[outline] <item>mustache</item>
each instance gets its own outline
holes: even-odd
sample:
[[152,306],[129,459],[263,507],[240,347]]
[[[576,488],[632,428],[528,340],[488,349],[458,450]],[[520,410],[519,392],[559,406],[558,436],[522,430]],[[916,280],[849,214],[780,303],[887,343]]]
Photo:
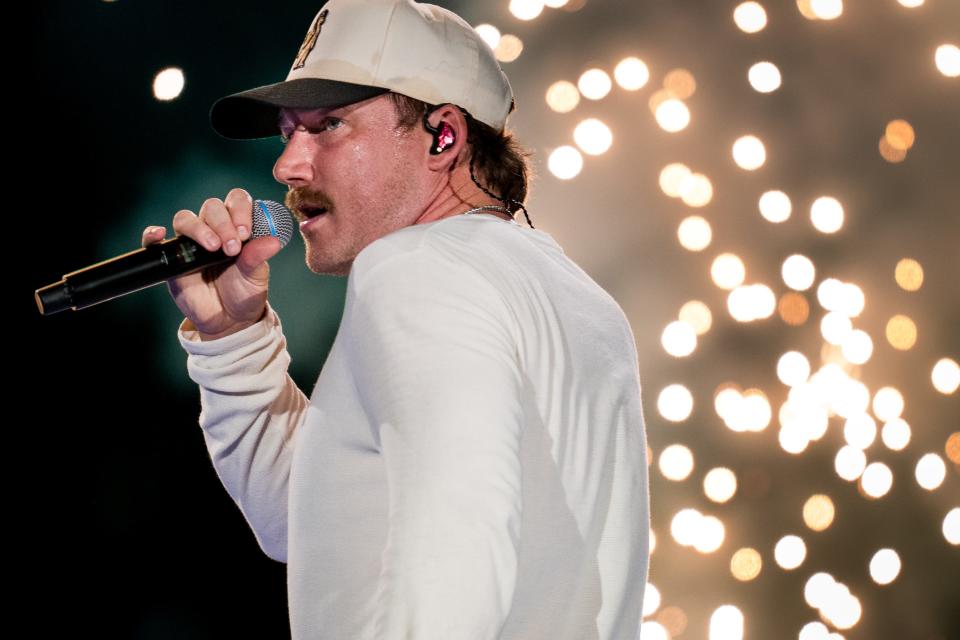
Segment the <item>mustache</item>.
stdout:
[[333,208],[332,201],[322,192],[310,189],[294,189],[287,192],[284,204],[299,217],[301,216],[305,217],[305,210],[310,209],[323,208],[329,210]]

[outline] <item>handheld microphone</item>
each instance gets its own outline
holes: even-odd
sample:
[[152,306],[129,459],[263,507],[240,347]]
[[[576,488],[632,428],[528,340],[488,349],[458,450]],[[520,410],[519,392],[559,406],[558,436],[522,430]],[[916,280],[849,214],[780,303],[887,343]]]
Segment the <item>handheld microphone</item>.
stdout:
[[[35,300],[41,315],[48,315],[68,309],[78,310],[164,282],[174,277],[195,272],[213,265],[235,261],[238,255],[228,256],[220,249],[211,252],[187,236],[177,236],[171,239],[150,245],[117,257],[65,275],[61,281],[35,290]],[[268,200],[254,200],[251,239],[272,235],[279,239],[283,248],[293,236],[293,217],[290,211],[280,203]]]

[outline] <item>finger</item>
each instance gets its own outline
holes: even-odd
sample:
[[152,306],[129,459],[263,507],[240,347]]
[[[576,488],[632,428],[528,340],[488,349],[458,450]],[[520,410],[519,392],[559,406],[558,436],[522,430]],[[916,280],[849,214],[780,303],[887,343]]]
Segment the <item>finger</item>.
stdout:
[[246,241],[250,236],[252,226],[252,215],[253,201],[251,195],[245,190],[241,188],[234,188],[227,195],[224,201],[226,207],[230,214],[233,223],[237,230],[238,237],[240,241]]
[[177,212],[173,219],[173,227],[176,234],[188,237],[196,241],[210,251],[214,251],[220,247],[220,237],[195,214],[189,210],[184,209]]
[[161,226],[149,226],[143,231],[141,242],[142,240],[142,247],[162,241],[165,237],[165,227]]
[[226,255],[236,255],[240,252],[241,246],[236,227],[224,202],[217,198],[208,198],[203,204],[200,210],[199,219],[214,231],[223,246],[223,250]]
[[253,275],[256,269],[282,249],[283,245],[279,239],[273,236],[265,236],[251,240],[244,245],[242,252],[237,259],[236,264],[238,268],[244,275],[249,276]]

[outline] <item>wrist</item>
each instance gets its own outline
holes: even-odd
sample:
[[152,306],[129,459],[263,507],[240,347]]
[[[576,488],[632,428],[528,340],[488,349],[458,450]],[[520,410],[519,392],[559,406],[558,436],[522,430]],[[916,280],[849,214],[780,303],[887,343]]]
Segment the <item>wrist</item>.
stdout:
[[263,311],[257,320],[253,321],[244,321],[231,326],[223,331],[215,333],[206,333],[198,328],[187,318],[188,328],[196,329],[201,341],[210,341],[225,337],[246,329],[264,320],[267,314],[266,305]]

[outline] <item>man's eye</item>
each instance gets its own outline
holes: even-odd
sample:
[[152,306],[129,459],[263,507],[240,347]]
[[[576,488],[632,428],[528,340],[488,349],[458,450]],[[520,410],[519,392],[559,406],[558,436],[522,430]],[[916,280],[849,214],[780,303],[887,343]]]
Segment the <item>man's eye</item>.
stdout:
[[311,127],[307,127],[302,124],[292,127],[281,127],[280,132],[280,138],[283,144],[287,144],[292,136],[294,131],[301,129],[311,134],[319,133],[336,129],[343,121],[338,118],[329,117],[324,119],[317,128]]

